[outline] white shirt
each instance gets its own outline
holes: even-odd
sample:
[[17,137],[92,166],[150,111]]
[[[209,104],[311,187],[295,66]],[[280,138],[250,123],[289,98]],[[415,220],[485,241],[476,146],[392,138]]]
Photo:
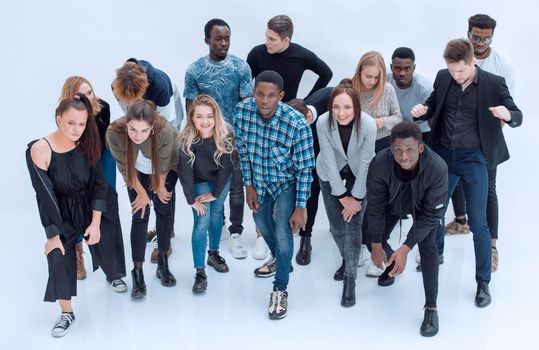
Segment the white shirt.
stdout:
[[484,59],[477,59],[477,66],[482,69],[488,72],[504,77],[506,81],[506,84],[512,96],[514,97],[515,91],[515,75],[514,71],[512,67],[507,60],[491,47],[489,56]]

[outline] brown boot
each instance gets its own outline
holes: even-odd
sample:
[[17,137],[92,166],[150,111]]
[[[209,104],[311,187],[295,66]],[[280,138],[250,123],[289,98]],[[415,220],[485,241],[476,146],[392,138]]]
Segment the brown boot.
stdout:
[[84,264],[83,253],[84,255],[83,245],[82,241],[76,244],[76,252],[77,272],[77,280],[84,280],[87,276]]
[[[158,253],[159,253],[157,248],[154,248],[151,254],[151,263],[157,263],[158,261]],[[172,247],[170,245],[167,255],[168,258],[171,255],[172,251]]]

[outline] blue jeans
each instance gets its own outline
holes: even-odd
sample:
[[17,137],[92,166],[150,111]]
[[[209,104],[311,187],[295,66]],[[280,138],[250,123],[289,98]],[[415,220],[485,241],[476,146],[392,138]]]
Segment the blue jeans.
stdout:
[[293,254],[293,235],[289,224],[289,220],[295,208],[296,195],[295,186],[293,182],[286,190],[282,192],[274,199],[269,195],[265,195],[264,202],[256,212],[253,212],[253,217],[256,225],[262,234],[273,256],[276,260],[276,270],[275,279],[273,283],[275,289],[286,290],[289,280],[290,267]]
[[[450,150],[439,147],[435,150],[446,162],[448,167],[449,183],[449,194],[448,198],[450,198],[459,180],[461,181],[464,191],[468,215],[470,229],[473,233],[474,246],[476,263],[476,281],[481,282],[489,283],[491,276],[491,238],[486,215],[488,187],[488,163],[481,149],[459,150]],[[437,236],[437,243],[440,254],[443,254],[444,242],[444,222],[442,222],[438,229]]]
[[[194,220],[192,234],[192,249],[194,264],[194,268],[205,268],[205,259],[207,240],[207,236],[209,236],[209,250],[215,251],[219,249],[223,221],[224,203],[229,191],[230,185],[230,179],[217,199],[213,201],[205,203],[206,207],[206,214],[200,217],[192,208]],[[194,195],[197,196],[207,193],[212,193],[215,182],[205,182],[194,184]]]

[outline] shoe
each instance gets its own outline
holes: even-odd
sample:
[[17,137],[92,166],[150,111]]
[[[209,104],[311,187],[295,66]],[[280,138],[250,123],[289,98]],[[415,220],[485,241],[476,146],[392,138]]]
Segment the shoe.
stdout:
[[233,233],[235,234],[230,234],[230,238],[229,251],[231,254],[233,258],[239,259],[243,259],[247,257],[247,251],[242,247],[241,242],[241,235],[237,233]]
[[[157,248],[157,247],[152,251],[151,256],[150,260],[151,262],[152,263],[157,263],[158,261],[158,256],[159,252]],[[172,252],[172,246],[170,246],[168,251],[167,256],[168,258],[171,254]]]
[[213,267],[217,272],[224,273],[229,272],[229,268],[226,263],[225,259],[220,256],[218,250],[214,251],[210,250],[208,252],[207,264]]
[[488,306],[491,302],[491,298],[489,290],[488,284],[483,282],[477,282],[477,290],[475,298],[475,305],[480,308],[482,308]]
[[365,265],[371,258],[370,253],[368,250],[367,246],[364,244],[362,244],[360,250],[359,258],[358,263],[358,267],[361,267]]
[[429,308],[425,308],[424,313],[424,319],[421,325],[420,330],[420,334],[425,337],[430,337],[434,336],[438,333],[439,329],[439,321],[437,311],[436,309]]
[[373,261],[371,260],[366,272],[366,276],[371,277],[379,277],[384,271],[385,270],[380,268],[376,265],[375,265]]
[[498,269],[499,258],[499,254],[497,249],[496,247],[492,247],[492,269],[492,273],[496,272]]
[[158,256],[158,266],[156,272],[156,276],[161,280],[161,284],[166,287],[170,287],[176,285],[176,280],[172,273],[170,272],[168,264],[168,253],[162,253],[160,252]]
[[382,274],[378,277],[378,285],[381,286],[389,286],[393,284],[395,279],[396,278],[389,275],[390,271],[394,268],[395,262],[393,262],[393,263],[386,267]]
[[264,278],[273,276],[276,272],[276,261],[274,257],[272,257],[262,265],[254,270],[254,274],[257,278],[258,277]]
[[87,276],[84,263],[83,254],[84,254],[83,245],[82,241],[76,244],[76,252],[77,272],[77,280],[84,280]]
[[124,281],[120,278],[109,281],[107,281],[110,287],[113,291],[118,293],[122,293],[127,291],[127,286]]
[[354,306],[356,302],[355,291],[355,278],[351,275],[347,275],[344,276],[343,285],[343,289],[341,301],[341,306],[346,307],[350,307]]
[[463,224],[458,223],[455,218],[453,221],[446,225],[444,231],[445,231],[445,235],[462,234],[469,234],[470,232],[470,228],[468,224],[467,223]]
[[155,227],[154,227],[148,231],[147,234],[147,242],[152,242],[157,236],[157,232]]
[[69,331],[70,327],[73,323],[75,320],[75,316],[73,312],[62,312],[62,313],[56,322],[53,328],[51,333],[53,337],[62,337],[66,335]]
[[[416,270],[417,272],[421,272],[422,271],[421,262],[420,256],[418,252],[418,255],[416,255],[416,261],[418,265],[416,266]],[[444,262],[444,256],[445,255],[442,254],[438,255],[438,261],[439,265],[442,265]]]
[[254,259],[259,260],[263,260],[267,258],[267,247],[265,242],[262,236],[256,238],[256,241],[254,249],[252,254]]
[[192,288],[192,292],[195,293],[201,293],[207,290],[207,277],[205,273],[203,272],[196,272],[195,279],[195,281]]
[[311,242],[311,237],[301,237],[300,240],[300,246],[296,255],[295,259],[297,264],[300,265],[304,266],[309,264],[311,260],[311,253],[312,249]]
[[288,295],[287,291],[281,290],[275,290],[271,292],[270,303],[268,310],[268,315],[270,319],[281,319],[287,316],[287,299]]
[[343,281],[344,277],[345,263],[343,258],[341,266],[338,268],[333,277],[334,280],[337,281]]
[[131,272],[132,275],[133,287],[131,294],[131,297],[135,299],[141,298],[146,296],[146,287],[142,268],[138,269],[134,268]]

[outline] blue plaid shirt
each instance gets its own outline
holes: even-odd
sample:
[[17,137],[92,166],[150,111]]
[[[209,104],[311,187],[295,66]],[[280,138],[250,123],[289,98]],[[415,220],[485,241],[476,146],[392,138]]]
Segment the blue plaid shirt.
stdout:
[[279,102],[274,115],[269,121],[264,122],[255,103],[255,99],[251,97],[239,102],[234,113],[234,122],[237,146],[239,151],[244,183],[245,186],[253,186],[257,193],[259,201],[262,205],[265,195],[270,195],[274,199],[290,186],[295,184],[296,192],[296,199],[295,208],[305,208],[309,197],[312,178],[311,170],[315,165],[315,158],[313,148],[313,140],[311,129],[302,114],[284,103]]

